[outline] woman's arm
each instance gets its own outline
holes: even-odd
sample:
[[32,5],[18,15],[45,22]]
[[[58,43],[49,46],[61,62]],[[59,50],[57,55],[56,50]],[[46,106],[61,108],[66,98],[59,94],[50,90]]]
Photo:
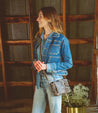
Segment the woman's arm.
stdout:
[[68,39],[66,38],[64,38],[63,42],[62,40],[61,53],[62,61],[57,63],[53,62],[55,63],[47,63],[47,72],[54,73],[58,72],[59,71],[66,70],[72,67],[73,65],[71,53]]

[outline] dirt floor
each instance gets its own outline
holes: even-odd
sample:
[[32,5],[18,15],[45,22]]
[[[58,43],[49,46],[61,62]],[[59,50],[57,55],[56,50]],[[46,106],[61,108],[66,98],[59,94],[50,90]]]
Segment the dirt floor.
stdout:
[[[32,109],[32,99],[26,99],[22,100],[16,100],[4,102],[0,102],[0,113],[31,113]],[[86,113],[98,113],[98,106],[94,105],[90,106],[86,108]],[[46,110],[46,112],[44,113],[51,113],[49,112],[49,108],[47,105]],[[65,108],[62,108],[62,113],[66,113]]]

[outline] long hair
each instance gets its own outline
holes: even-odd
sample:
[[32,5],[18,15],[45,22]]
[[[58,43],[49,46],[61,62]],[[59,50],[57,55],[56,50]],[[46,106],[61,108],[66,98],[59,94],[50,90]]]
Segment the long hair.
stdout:
[[[62,33],[63,35],[63,30],[62,23],[60,19],[58,14],[57,13],[56,9],[53,7],[44,7],[39,10],[42,11],[44,18],[46,18],[48,22],[48,24],[51,30],[57,33]],[[41,34],[43,30],[43,28],[40,28],[39,30],[39,34]]]

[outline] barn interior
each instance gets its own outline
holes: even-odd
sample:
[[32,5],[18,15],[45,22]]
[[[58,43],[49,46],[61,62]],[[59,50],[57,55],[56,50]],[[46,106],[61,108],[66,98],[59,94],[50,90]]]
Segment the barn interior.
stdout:
[[[38,24],[36,21],[40,8],[48,6],[52,6],[55,7],[62,21],[64,33],[67,38],[68,38],[70,45],[72,56],[73,62],[73,66],[72,68],[68,70],[68,78],[70,81],[69,83],[71,87],[80,83],[88,87],[89,87],[90,91],[89,90],[90,105],[87,109],[87,113],[97,113],[98,111],[98,0],[0,0],[0,113],[31,113],[32,108],[33,96],[35,88],[35,76],[36,72],[32,69],[33,49],[34,41],[34,37],[36,33],[38,30]],[[49,108],[47,103],[46,112],[47,113],[49,113]],[[64,113],[66,108],[62,108],[62,113]]]

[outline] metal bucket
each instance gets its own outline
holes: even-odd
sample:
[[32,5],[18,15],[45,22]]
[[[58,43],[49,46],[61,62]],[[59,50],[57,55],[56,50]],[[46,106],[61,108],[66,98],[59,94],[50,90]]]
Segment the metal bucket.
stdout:
[[86,113],[86,108],[84,107],[66,107],[66,113]]

